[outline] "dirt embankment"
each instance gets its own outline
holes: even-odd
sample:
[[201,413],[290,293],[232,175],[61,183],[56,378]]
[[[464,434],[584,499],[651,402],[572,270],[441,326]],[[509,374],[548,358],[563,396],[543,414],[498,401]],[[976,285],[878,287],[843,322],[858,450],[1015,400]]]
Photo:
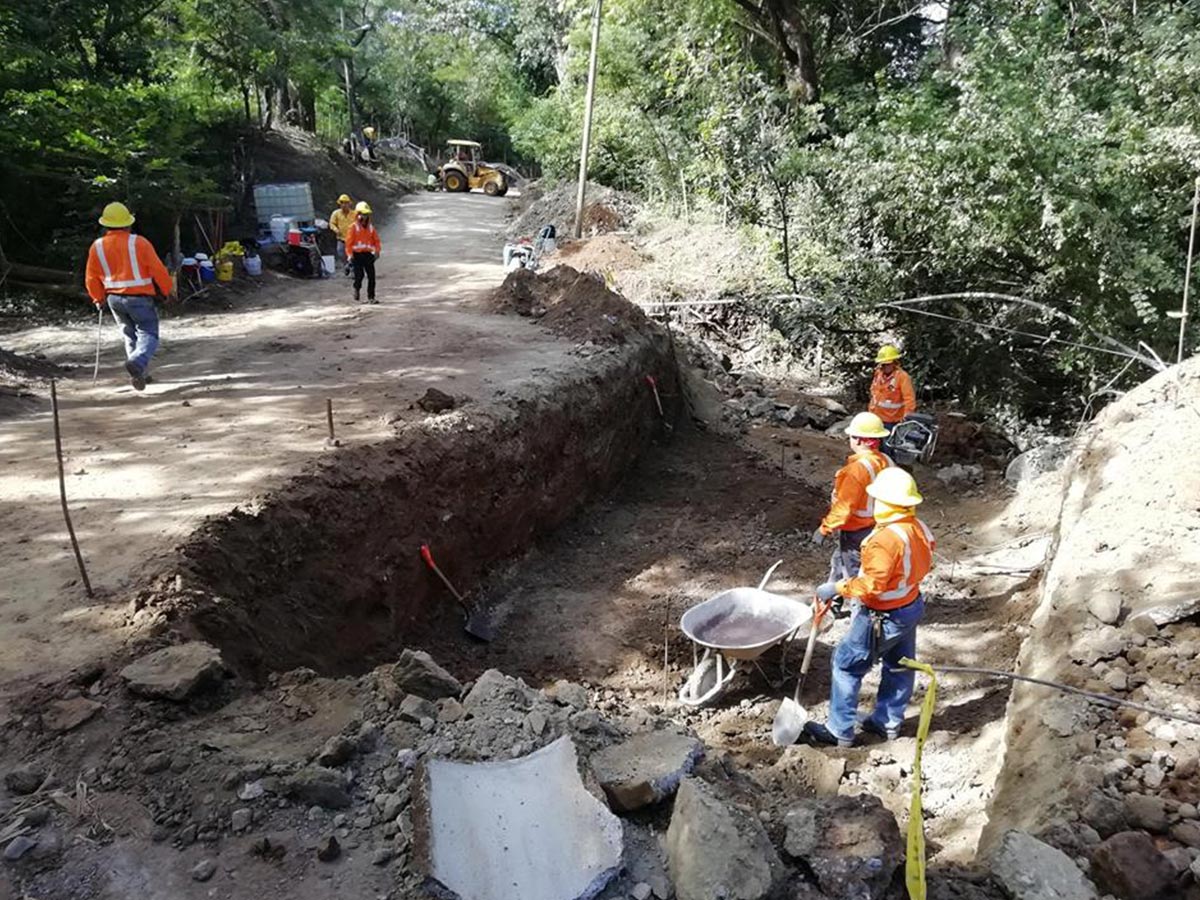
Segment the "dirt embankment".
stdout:
[[457,588],[469,593],[487,567],[519,553],[572,515],[580,505],[612,486],[663,428],[645,377],[652,374],[668,395],[677,396],[675,368],[667,336],[648,324],[619,351],[592,354],[576,371],[513,396],[507,407],[490,415],[467,408],[403,429],[394,440],[344,450],[246,509],[211,520],[178,551],[178,562],[142,599],[159,626],[172,621],[220,646],[227,660],[251,675],[305,665],[326,672],[362,670],[376,650],[402,642],[433,619],[442,625],[459,614],[446,590],[422,565],[418,548],[426,541]]
[[[1200,697],[1194,688],[1200,673],[1196,572],[1200,570],[1199,474],[1185,463],[1187,449],[1200,442],[1200,358],[1181,367],[1153,378],[1106,409],[1086,431],[1064,469],[1064,493],[1052,554],[1029,638],[1019,658],[1020,672],[1195,716],[1200,713]],[[1009,703],[1005,763],[997,783],[984,843],[994,843],[1008,826],[1036,830],[1063,819],[1069,824],[1053,828],[1063,844],[1076,841],[1075,851],[1094,851],[1095,841],[1127,827],[1152,831],[1161,850],[1188,843],[1200,830],[1180,824],[1194,820],[1200,795],[1195,776],[1200,727],[1132,710],[1110,711],[1030,685],[1017,685]]]

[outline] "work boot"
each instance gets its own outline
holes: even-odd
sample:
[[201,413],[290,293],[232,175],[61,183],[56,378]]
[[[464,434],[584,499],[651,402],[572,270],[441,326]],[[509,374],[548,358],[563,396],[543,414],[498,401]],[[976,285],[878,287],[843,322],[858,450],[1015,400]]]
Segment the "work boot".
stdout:
[[373,295],[369,295],[367,299],[367,304],[375,304],[378,302]]
[[146,386],[146,378],[141,368],[131,360],[125,361],[125,368],[130,378],[131,383],[134,389],[139,392],[144,390]]
[[860,727],[862,731],[872,734],[887,740],[894,740],[899,737],[899,729],[888,729],[883,726],[871,718],[867,717],[860,721]]
[[355,288],[354,291],[354,301],[359,303],[360,299],[360,289]]
[[803,726],[802,738],[806,738],[811,744],[843,748],[849,748],[854,746],[855,742],[854,738],[841,738],[833,733],[824,724],[809,722]]

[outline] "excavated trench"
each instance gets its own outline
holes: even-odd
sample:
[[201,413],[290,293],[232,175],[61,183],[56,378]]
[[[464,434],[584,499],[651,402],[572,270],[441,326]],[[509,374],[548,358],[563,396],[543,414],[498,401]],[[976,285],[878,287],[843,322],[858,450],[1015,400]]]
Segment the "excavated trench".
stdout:
[[584,504],[613,487],[639,456],[667,430],[645,376],[656,378],[668,423],[678,413],[678,379],[669,335],[653,326],[630,336],[628,341],[581,359],[578,366],[511,395],[506,404],[483,411],[469,406],[406,428],[386,442],[341,450],[248,508],[208,522],[178,551],[178,565],[159,581],[155,602],[180,629],[216,644],[233,667],[251,678],[303,666],[328,674],[354,673],[386,658],[433,622],[459,617],[450,594],[422,564],[419,546],[429,543],[440,566],[459,590],[470,594],[486,571],[516,556],[564,522]]

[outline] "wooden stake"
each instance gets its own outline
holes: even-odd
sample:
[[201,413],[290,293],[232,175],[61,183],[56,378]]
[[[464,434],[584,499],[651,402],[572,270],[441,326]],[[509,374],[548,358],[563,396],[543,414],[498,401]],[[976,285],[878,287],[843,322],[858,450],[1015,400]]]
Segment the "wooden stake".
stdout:
[[333,406],[331,398],[327,398],[326,403],[327,422],[329,435],[328,436],[331,442],[335,440],[334,424],[333,417]]
[[95,596],[88,576],[73,526],[67,503],[58,406],[55,380],[51,378],[50,383],[55,446],[61,506],[64,518],[79,570],[85,589],[86,595],[89,599]]

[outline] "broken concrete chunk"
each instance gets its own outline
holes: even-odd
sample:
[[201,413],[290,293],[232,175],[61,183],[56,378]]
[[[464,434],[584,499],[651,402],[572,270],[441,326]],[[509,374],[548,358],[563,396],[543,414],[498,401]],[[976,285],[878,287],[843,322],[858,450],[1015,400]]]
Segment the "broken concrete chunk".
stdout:
[[438,722],[445,724],[453,723],[462,719],[465,714],[465,710],[462,705],[454,697],[448,697],[439,704],[437,718]]
[[495,669],[490,669],[481,674],[463,701],[463,706],[470,712],[489,706],[506,707],[523,710],[530,708],[536,700],[536,693],[519,680],[508,676]]
[[219,651],[207,643],[191,642],[165,648],[144,656],[122,669],[121,676],[127,683],[130,690],[145,697],[182,701],[199,688],[215,680],[226,671]]
[[1098,661],[1112,659],[1121,654],[1126,649],[1127,637],[1120,630],[1109,625],[1103,625],[1097,629],[1087,632],[1075,641],[1071,649],[1071,658],[1075,661],[1090,666]]
[[1175,871],[1170,861],[1157,849],[1152,838],[1143,831],[1130,831],[1116,834],[1102,842],[1092,853],[1093,871],[1099,883],[1112,893],[1124,900],[1151,900],[1162,895],[1174,883]]
[[424,411],[436,414],[453,409],[456,404],[455,399],[449,394],[431,387],[425,393],[416,403]]
[[456,698],[462,693],[462,684],[447,671],[435,662],[427,652],[404,649],[393,669],[392,676],[394,683],[407,692],[434,701],[444,698]]
[[767,897],[783,872],[783,866],[759,820],[721,800],[712,787],[697,778],[689,777],[682,782],[677,794],[666,841],[669,866],[679,900],[712,900],[719,897],[755,900]]
[[1098,620],[1107,625],[1114,625],[1119,621],[1123,606],[1123,598],[1119,591],[1112,589],[1099,589],[1087,599],[1087,608]]
[[203,859],[194,866],[191,870],[191,876],[194,881],[201,882],[206,882],[212,878],[216,871],[217,866],[215,861],[211,859]]
[[903,857],[904,847],[895,818],[875,796],[861,795],[808,798],[789,809],[785,816],[786,835],[784,848],[789,855],[804,860],[814,873],[822,890],[830,897],[850,897],[872,900],[883,897]]
[[423,846],[418,846],[418,861],[427,875],[464,900],[569,900],[598,893],[621,869],[622,823],[585,789],[579,774],[575,748],[569,738],[563,738],[527,756],[507,761],[469,764],[435,759],[427,766],[427,803],[420,811],[429,821],[413,824]]
[[338,771],[317,766],[308,766],[295,773],[286,780],[284,787],[286,794],[302,802],[306,805],[314,805],[329,809],[343,809],[352,805],[344,777]]
[[334,735],[326,741],[316,759],[318,765],[329,768],[335,768],[345,764],[352,758],[357,748],[355,742],[343,735]]
[[546,691],[546,695],[560,705],[569,706],[577,710],[586,709],[589,704],[588,691],[580,685],[564,680],[559,680]]
[[82,697],[78,697],[71,699],[54,701],[50,703],[47,710],[42,713],[42,723],[47,730],[58,733],[67,732],[81,725],[90,719],[103,708],[102,704]]
[[1200,596],[1179,602],[1162,604],[1140,611],[1129,617],[1128,624],[1132,625],[1136,622],[1148,620],[1158,627],[1163,627],[1200,614]]
[[402,702],[399,709],[399,713],[402,720],[419,724],[428,719],[432,723],[438,715],[438,709],[432,702],[414,694],[409,694]]
[[615,811],[628,812],[656,803],[674,793],[682,779],[692,771],[697,760],[703,756],[703,746],[699,740],[691,736],[664,731],[654,731],[640,734],[596,753],[591,760],[592,769]]
[[1012,900],[1095,900],[1097,893],[1093,885],[1080,871],[1072,859],[1062,852],[1023,832],[1010,830],[1004,836],[991,861],[992,875]]
[[1005,471],[1005,479],[1008,484],[1014,486],[1061,467],[1068,457],[1072,444],[1066,440],[1050,438],[1044,444],[1021,453],[1010,462]]

